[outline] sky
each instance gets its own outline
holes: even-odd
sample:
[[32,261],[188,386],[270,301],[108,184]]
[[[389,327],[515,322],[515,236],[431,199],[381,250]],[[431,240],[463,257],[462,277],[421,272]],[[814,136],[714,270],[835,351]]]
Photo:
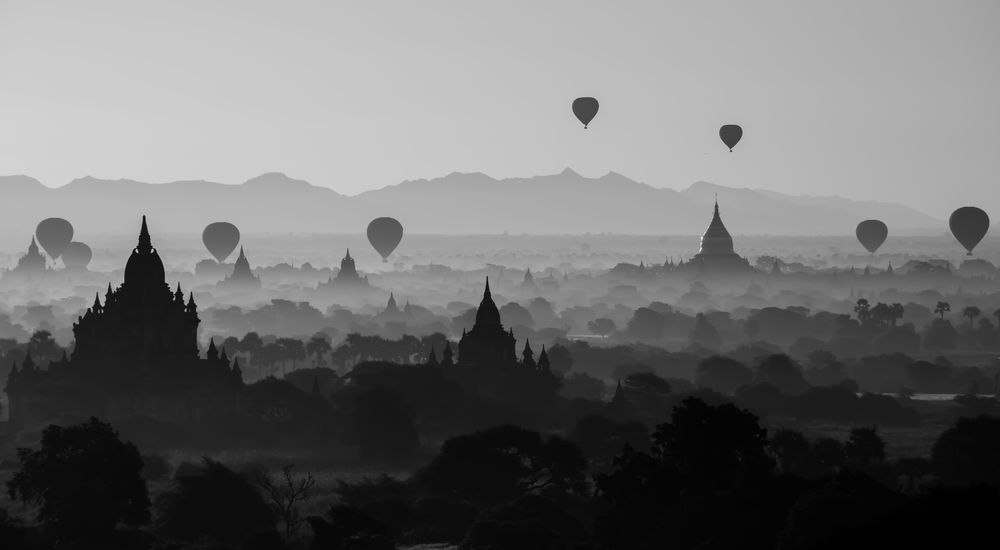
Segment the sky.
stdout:
[[[593,178],[614,171],[656,187],[684,188],[698,180],[791,193],[901,202],[943,219],[956,207],[972,203],[988,210],[1000,201],[1000,59],[1000,1],[947,1],[745,2],[515,1],[325,2],[185,1],[0,1],[0,174],[27,174],[54,188],[82,176],[155,182],[200,179],[234,184],[274,170],[351,195],[406,180],[477,171],[499,178],[554,173],[568,167]],[[587,131],[572,115],[570,104],[579,95],[598,97],[601,109]],[[718,139],[718,127],[729,122],[744,126],[744,138],[731,154]]]

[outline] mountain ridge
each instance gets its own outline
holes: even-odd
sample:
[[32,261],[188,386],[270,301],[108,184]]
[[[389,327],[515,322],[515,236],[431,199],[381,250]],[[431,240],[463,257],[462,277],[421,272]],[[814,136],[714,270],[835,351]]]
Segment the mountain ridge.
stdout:
[[655,187],[612,171],[589,179],[566,167],[561,173],[497,179],[481,172],[454,172],[438,178],[408,180],[350,196],[279,172],[268,172],[235,185],[198,179],[153,183],[123,178],[114,180],[85,176],[60,187],[48,187],[27,175],[0,176],[0,201],[19,206],[0,219],[0,229],[7,233],[29,235],[39,220],[52,216],[68,218],[81,233],[109,233],[134,230],[135,221],[142,213],[153,219],[161,232],[195,233],[212,221],[229,220],[247,233],[363,233],[369,220],[379,216],[397,217],[410,233],[463,234],[495,234],[504,232],[538,234],[579,234],[590,233],[699,235],[711,219],[711,205],[717,195],[725,224],[733,234],[814,235],[852,235],[856,223],[869,217],[880,217],[894,230],[940,230],[945,222],[903,205],[873,201],[857,201],[838,196],[818,197],[790,195],[762,189],[733,188],[698,180],[682,190]]

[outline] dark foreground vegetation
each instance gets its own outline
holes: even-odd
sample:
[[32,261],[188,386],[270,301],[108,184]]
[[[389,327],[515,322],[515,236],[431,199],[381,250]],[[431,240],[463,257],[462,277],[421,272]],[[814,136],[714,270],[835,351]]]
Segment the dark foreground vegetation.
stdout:
[[988,416],[961,419],[939,437],[929,456],[889,459],[877,428],[855,427],[846,440],[809,439],[794,430],[765,430],[754,414],[729,403],[685,397],[649,433],[640,422],[587,415],[565,436],[541,433],[511,425],[496,426],[447,439],[432,458],[407,475],[370,477],[334,485],[335,498],[316,515],[303,515],[303,504],[317,488],[314,477],[291,466],[276,471],[233,467],[209,458],[171,468],[121,439],[113,427],[97,419],[69,427],[48,426],[37,447],[18,450],[18,466],[6,487],[14,508],[0,512],[0,548],[104,548],[387,549],[435,543],[471,549],[678,548],[968,548],[985,534],[1000,511],[1000,419]]

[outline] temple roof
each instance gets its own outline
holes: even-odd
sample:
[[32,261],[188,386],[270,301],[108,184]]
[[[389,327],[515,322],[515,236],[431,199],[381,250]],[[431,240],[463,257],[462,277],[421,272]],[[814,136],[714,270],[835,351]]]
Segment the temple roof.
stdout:
[[133,251],[126,265],[124,279],[125,287],[140,286],[149,286],[163,285],[165,281],[164,266],[156,251],[152,246],[145,215],[143,218],[137,246]]
[[717,199],[715,203],[713,217],[708,228],[701,239],[701,244],[699,255],[727,255],[734,254],[732,238],[721,219]]
[[492,298],[489,286],[489,281],[487,276],[483,298],[477,310],[475,325],[501,325],[499,310]]

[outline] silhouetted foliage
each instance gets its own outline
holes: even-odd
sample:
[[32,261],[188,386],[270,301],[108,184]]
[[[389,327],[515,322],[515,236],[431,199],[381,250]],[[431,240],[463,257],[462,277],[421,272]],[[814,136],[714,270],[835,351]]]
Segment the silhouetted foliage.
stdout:
[[754,374],[750,369],[738,361],[722,356],[713,356],[703,360],[698,364],[695,381],[698,386],[710,388],[723,394],[730,395],[738,388],[752,381]]
[[20,448],[17,453],[22,467],[7,483],[9,497],[38,505],[38,519],[54,532],[60,540],[98,540],[109,535],[120,522],[132,526],[146,524],[150,519],[150,505],[145,482],[142,476],[143,462],[137,449],[129,442],[123,442],[111,425],[92,417],[85,423],[68,427],[51,425],[43,430],[40,449]]
[[253,536],[275,532],[274,517],[272,511],[249,475],[236,472],[218,462],[205,457],[200,466],[183,466],[179,468],[172,487],[160,495],[157,500],[158,517],[157,528],[165,537],[182,541],[208,540],[225,543],[243,543]]
[[[658,426],[652,436],[652,448],[649,454],[628,449],[617,459],[613,473],[597,476],[597,483],[603,502],[610,506],[602,518],[599,537],[609,545],[624,548],[655,548],[669,540],[679,547],[691,547],[701,544],[724,544],[727,539],[754,546],[747,537],[755,518],[767,506],[746,507],[750,500],[757,500],[773,471],[774,461],[766,452],[766,431],[760,428],[754,415],[729,404],[713,406],[695,398],[687,398],[673,411],[670,422]],[[727,529],[720,531],[714,527],[719,516],[730,518]]]
[[981,416],[976,418],[962,418],[953,426],[943,432],[933,446],[931,459],[934,472],[942,482],[954,485],[985,484],[1000,488],[1000,418],[985,416]]
[[437,456],[413,477],[416,485],[438,495],[460,498],[487,505],[505,502],[527,493],[543,492],[547,494],[582,494],[586,490],[585,477],[586,461],[578,446],[555,435],[544,439],[539,433],[512,426],[501,426],[446,440]]
[[324,517],[312,517],[306,518],[313,532],[313,538],[310,548],[314,550],[393,550],[395,547],[384,525],[357,509],[344,506],[332,506]]
[[577,518],[567,512],[566,507],[553,500],[536,495],[524,495],[509,503],[492,509],[482,515],[470,528],[460,547],[464,549],[491,549],[504,550],[527,549],[550,550],[571,549],[588,540],[589,536],[585,527]]
[[399,394],[381,387],[375,387],[364,391],[356,396],[350,418],[350,427],[352,439],[358,444],[362,454],[366,459],[390,463],[408,460],[419,445],[419,437],[410,408],[403,402]]
[[569,435],[569,439],[578,445],[588,460],[591,470],[595,472],[606,472],[611,469],[615,457],[622,453],[625,446],[629,446],[634,449],[645,450],[649,447],[649,436],[647,428],[637,421],[624,421],[620,422],[600,415],[593,415],[584,418],[577,422]]
[[800,367],[786,354],[776,354],[764,358],[757,366],[755,377],[755,382],[765,382],[771,384],[785,394],[794,395],[801,393],[808,387]]

